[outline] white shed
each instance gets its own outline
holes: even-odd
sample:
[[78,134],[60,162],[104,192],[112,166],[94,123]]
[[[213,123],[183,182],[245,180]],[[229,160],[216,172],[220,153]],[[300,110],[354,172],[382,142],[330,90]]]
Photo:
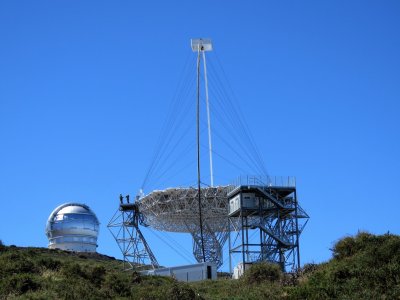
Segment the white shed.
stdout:
[[198,281],[209,279],[213,280],[217,279],[217,269],[214,264],[209,262],[201,263],[190,265],[178,266],[174,267],[162,268],[151,270],[146,270],[139,273],[146,275],[150,275],[167,276],[172,277],[179,281],[189,282]]
[[241,261],[234,269],[232,277],[234,279],[238,279],[244,274],[245,270],[247,270],[253,265],[250,263],[243,264]]

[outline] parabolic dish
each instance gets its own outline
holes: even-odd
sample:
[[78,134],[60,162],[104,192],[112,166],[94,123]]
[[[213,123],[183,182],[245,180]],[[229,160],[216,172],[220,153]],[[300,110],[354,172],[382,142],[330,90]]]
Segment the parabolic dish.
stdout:
[[[138,200],[137,202],[141,212],[145,215],[147,224],[156,230],[172,232],[193,232],[193,229],[199,227],[199,215],[198,188],[170,188],[163,190],[156,190]],[[213,232],[223,232],[228,230],[227,226],[228,214],[228,202],[227,193],[233,188],[230,186],[219,186],[217,187],[211,187],[201,188],[201,195],[202,213],[204,225]]]

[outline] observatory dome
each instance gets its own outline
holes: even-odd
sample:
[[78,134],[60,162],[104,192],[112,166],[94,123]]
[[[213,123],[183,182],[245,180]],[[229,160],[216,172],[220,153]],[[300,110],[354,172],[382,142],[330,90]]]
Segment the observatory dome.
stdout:
[[97,243],[97,239],[99,231],[99,222],[93,211],[86,204],[72,203],[65,203],[53,210],[48,219],[46,227],[46,234],[49,240],[49,245],[47,246],[51,249],[58,249],[81,252],[96,252]]

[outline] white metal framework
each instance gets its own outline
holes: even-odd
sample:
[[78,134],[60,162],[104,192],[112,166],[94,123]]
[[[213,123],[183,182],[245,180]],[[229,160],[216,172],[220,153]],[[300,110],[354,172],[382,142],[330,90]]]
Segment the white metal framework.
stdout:
[[267,184],[257,177],[248,177],[239,181],[228,194],[229,202],[229,228],[233,236],[229,238],[230,268],[232,272],[232,262],[245,268],[255,262],[266,261],[276,263],[280,265],[283,271],[296,271],[300,266],[300,251],[299,238],[309,218],[307,214],[300,206],[297,199],[295,180],[290,179],[279,181],[271,181]]
[[154,269],[159,267],[157,260],[152,252],[143,235],[139,227],[139,224],[145,225],[144,220],[144,216],[139,212],[138,207],[135,203],[122,203],[122,200],[119,207],[107,226],[115,239],[124,257],[124,269],[129,270],[131,269],[146,268],[150,263]]
[[[215,187],[201,188],[201,209],[203,213],[203,228],[205,255],[206,261],[215,263],[219,268],[223,262],[222,248],[229,237],[230,261],[237,263],[241,262],[245,265],[259,261],[267,261],[279,263],[284,270],[289,271],[297,269],[300,265],[299,242],[300,235],[306,224],[309,217],[298,203],[294,177],[273,177],[263,178],[259,176],[248,176],[240,178],[230,185]],[[138,200],[137,204],[140,210],[146,217],[146,224],[152,228],[161,231],[191,233],[193,240],[193,254],[198,262],[202,262],[203,258],[201,246],[198,199],[198,190],[194,188],[170,188],[165,190],[154,191]],[[256,240],[252,239],[256,235]]]
[[[146,223],[156,230],[174,232],[191,232],[190,228],[190,224],[198,224],[199,207],[197,205],[198,189],[190,187],[188,188],[170,188],[165,190],[152,192],[137,201],[141,212],[146,216]],[[218,231],[225,227],[227,219],[227,208],[228,204],[227,197],[227,192],[230,186],[222,186],[218,187],[201,188],[202,210],[204,213],[204,218],[209,222],[210,230]]]
[[201,208],[203,216],[202,222],[203,232],[204,258],[202,252],[202,240],[200,234],[200,227],[198,199],[198,188],[172,188],[161,191],[154,191],[147,195],[137,201],[138,206],[140,210],[146,217],[146,224],[157,230],[173,232],[186,232],[191,234],[193,239],[193,254],[198,262],[206,261],[215,263],[219,268],[223,262],[222,248],[228,237],[228,202],[227,193],[230,188],[229,186],[220,186],[216,187],[201,188]]

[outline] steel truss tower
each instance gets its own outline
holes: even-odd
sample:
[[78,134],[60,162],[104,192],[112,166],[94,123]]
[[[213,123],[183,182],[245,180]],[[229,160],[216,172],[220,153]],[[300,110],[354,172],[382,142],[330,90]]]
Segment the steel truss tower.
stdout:
[[270,182],[264,184],[254,176],[233,186],[232,190],[228,192],[229,206],[229,226],[232,233],[229,239],[230,268],[232,273],[232,262],[240,264],[243,271],[253,263],[265,261],[279,264],[283,271],[289,272],[297,270],[300,266],[300,258],[299,237],[310,216],[298,205],[295,183],[291,178],[280,182]]
[[139,210],[138,204],[132,203],[121,203],[118,209],[107,226],[114,237],[123,255],[124,263],[124,269],[127,270],[140,268],[145,266],[151,264],[153,268],[157,268],[160,266],[140,230],[139,225],[143,225],[146,226],[143,215]]

